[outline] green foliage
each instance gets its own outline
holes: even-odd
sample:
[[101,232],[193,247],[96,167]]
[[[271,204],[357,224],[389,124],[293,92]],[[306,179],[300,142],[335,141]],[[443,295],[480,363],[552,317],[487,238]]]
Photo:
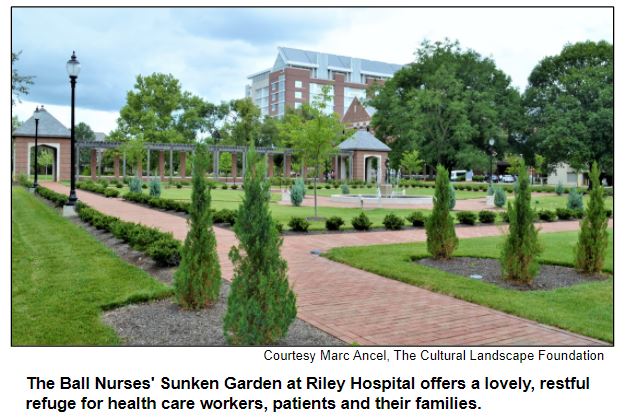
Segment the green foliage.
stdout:
[[225,125],[223,131],[229,142],[229,143],[242,146],[253,144],[260,147],[259,140],[261,127],[261,123],[260,119],[261,111],[254,103],[251,98],[240,99],[232,100],[229,105],[232,117]]
[[95,141],[96,137],[94,132],[89,125],[83,122],[79,122],[75,127],[75,137],[76,141]]
[[424,226],[425,222],[425,217],[421,211],[415,211],[408,216],[407,215],[407,220],[415,227],[420,227]]
[[226,223],[232,226],[235,224],[237,217],[237,211],[232,209],[221,209],[213,214],[213,223]]
[[561,196],[564,192],[564,187],[561,181],[560,180],[555,188],[555,193],[559,196]]
[[604,208],[604,191],[599,181],[600,176],[598,164],[594,161],[590,174],[591,185],[592,187],[584,218],[580,224],[580,230],[575,252],[575,267],[579,270],[588,273],[597,273],[602,270],[604,262],[604,258],[608,245],[608,232],[607,228],[608,224],[607,214]]
[[44,198],[53,202],[56,207],[61,207],[65,205],[69,198],[65,195],[57,193],[51,190],[41,186],[38,186],[35,192]]
[[26,188],[31,188],[33,187],[33,183],[32,183],[27,175],[23,173],[19,173],[21,174],[18,174],[17,180],[20,185]]
[[427,243],[428,250],[434,259],[449,259],[452,255],[458,244],[458,239],[455,232],[453,217],[449,214],[450,206],[450,197],[451,191],[447,171],[442,165],[438,165],[436,178],[433,210],[426,223]]
[[104,193],[105,197],[110,198],[114,198],[119,196],[119,191],[115,189],[111,188],[106,188],[104,191]]
[[418,173],[420,169],[423,162],[420,158],[418,149],[412,150],[405,150],[402,154],[400,162],[400,166],[404,171],[410,175]]
[[292,231],[297,232],[307,232],[309,228],[310,224],[307,220],[301,217],[291,217],[288,223],[288,225]]
[[487,224],[491,224],[495,222],[496,218],[496,212],[491,211],[487,210],[481,210],[478,215],[479,221],[482,223]]
[[570,209],[566,208],[557,208],[556,210],[556,214],[559,220],[569,220],[575,217],[574,211]]
[[12,50],[11,55],[11,106],[14,107],[16,100],[21,102],[19,99],[20,95],[27,95],[29,92],[29,86],[33,84],[33,80],[34,76],[26,76],[20,75],[15,64],[19,59],[21,51],[14,53]]
[[343,219],[341,217],[337,216],[333,216],[329,218],[325,221],[325,223],[326,229],[330,231],[335,231],[339,230],[341,226],[345,223]]
[[385,216],[383,220],[383,224],[387,230],[399,230],[403,227],[404,223],[404,219],[392,213],[390,213]]
[[231,249],[229,256],[234,266],[234,273],[224,323],[224,334],[228,343],[234,345],[256,345],[273,343],[285,335],[296,314],[296,298],[288,282],[286,261],[280,255],[282,239],[279,235],[278,228],[269,211],[269,183],[265,180],[266,168],[265,162],[259,159],[252,147],[248,150],[246,174],[244,182],[245,199],[239,208],[237,221],[234,228],[239,244]]
[[160,197],[161,193],[161,183],[159,178],[158,177],[154,177],[150,179],[149,186],[149,195],[152,197]]
[[372,225],[372,223],[366,214],[362,211],[358,216],[354,217],[351,221],[351,223],[354,229],[360,231],[366,231],[370,229]]
[[449,183],[448,187],[449,189],[449,198],[448,196],[449,210],[455,209],[454,208],[456,204],[456,196],[455,189],[453,185]]
[[586,41],[573,44],[567,44],[558,55],[546,57],[534,68],[529,78],[529,83],[524,95],[524,102],[530,114],[530,126],[534,128],[528,141],[538,150],[542,152],[549,168],[566,161],[575,169],[585,169],[591,161],[597,161],[603,172],[613,174],[614,150],[614,70],[614,46],[606,41]]
[[569,191],[567,204],[567,208],[571,210],[583,210],[583,195],[578,189],[573,187]]
[[196,147],[193,159],[192,192],[189,214],[189,229],[183,246],[181,263],[174,277],[174,282],[176,297],[179,304],[186,308],[198,309],[212,303],[218,298],[221,280],[221,272],[216,247],[216,241],[212,226],[210,206],[211,202],[211,195],[204,176],[208,169],[209,161],[207,147],[200,142]]
[[176,266],[180,263],[181,255],[181,245],[179,241],[172,238],[161,238],[148,246],[147,253],[159,266]]
[[535,216],[531,206],[531,192],[529,186],[529,182],[523,162],[519,174],[519,186],[513,205],[508,204],[509,224],[509,231],[501,252],[501,268],[504,277],[509,280],[531,284],[538,270],[537,258],[541,251],[537,230],[534,225]]
[[291,188],[290,193],[290,198],[292,205],[297,207],[301,205],[305,195],[305,187],[304,182],[302,178],[297,178]]
[[398,167],[404,151],[419,149],[421,158],[431,165],[442,164],[447,168],[468,167],[468,163],[479,162],[482,169],[487,165],[485,141],[491,137],[497,140],[495,148],[499,154],[505,142],[522,128],[523,114],[521,110],[520,96],[507,75],[497,67],[492,59],[483,57],[473,50],[463,50],[458,43],[447,41],[431,43],[426,40],[416,52],[415,61],[399,70],[383,85],[374,85],[372,89],[377,91],[377,95],[371,94],[370,104],[377,109],[370,124],[377,129],[377,137],[395,139],[389,144],[392,149],[390,156],[392,167]]
[[538,216],[540,220],[548,222],[552,222],[556,220],[557,216],[556,212],[549,209],[543,209],[538,211]]
[[129,191],[133,193],[141,193],[143,181],[138,177],[134,177],[130,179],[129,184]]
[[496,207],[501,208],[506,204],[507,200],[507,196],[505,192],[502,187],[498,186],[494,188],[494,203]]
[[470,225],[475,225],[477,220],[477,214],[471,211],[459,211],[456,215],[458,220],[461,224]]
[[487,195],[490,196],[495,194],[495,190],[492,183],[490,183],[487,190]]
[[341,193],[345,195],[350,194],[350,190],[349,186],[345,183],[341,185]]

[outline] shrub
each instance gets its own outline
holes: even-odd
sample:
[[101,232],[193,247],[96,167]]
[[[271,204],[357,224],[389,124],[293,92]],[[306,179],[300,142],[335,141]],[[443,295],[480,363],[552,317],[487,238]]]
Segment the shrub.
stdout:
[[495,222],[496,218],[496,212],[491,211],[487,210],[481,210],[478,214],[479,221],[482,223],[487,224],[491,224]]
[[603,267],[604,259],[608,244],[608,234],[607,230],[608,220],[606,211],[604,208],[604,191],[599,182],[600,175],[598,165],[594,162],[591,169],[590,176],[592,186],[589,199],[584,218],[580,223],[580,230],[578,239],[575,250],[575,267],[579,270],[588,273],[597,273],[601,271]]
[[422,212],[418,211],[413,211],[408,217],[407,215],[407,220],[415,227],[420,227],[424,226],[425,222],[425,217]]
[[100,185],[104,188],[107,188],[109,185],[109,181],[105,179],[100,179],[99,181]]
[[230,209],[222,209],[213,214],[213,219],[214,223],[226,223],[232,226],[235,224],[237,216],[237,211]]
[[272,344],[286,334],[296,315],[296,298],[288,282],[286,261],[281,257],[280,250],[282,242],[269,210],[269,186],[265,179],[267,159],[261,159],[251,147],[247,156],[247,168],[244,184],[245,197],[240,207],[234,230],[239,243],[237,248],[232,248],[229,256],[235,268],[224,323],[224,334],[228,343],[234,345],[249,345]]
[[233,190],[237,190],[238,189],[238,185],[237,184],[233,184],[229,187]]
[[329,184],[325,184],[324,187],[326,189],[331,189],[331,185]]
[[26,188],[31,188],[33,187],[33,183],[31,182],[26,174],[22,173],[20,173],[17,178],[18,183],[22,186]]
[[354,229],[360,231],[366,231],[370,229],[372,225],[372,223],[366,214],[362,211],[358,216],[354,217],[351,221],[351,223]]
[[175,185],[177,189],[182,189],[183,186],[181,182],[176,182]]
[[571,188],[568,194],[567,208],[571,210],[583,210],[583,196],[581,192],[579,192],[577,188]]
[[564,187],[561,181],[557,184],[557,185],[554,190],[557,195],[560,196],[564,193]]
[[403,227],[404,223],[404,220],[400,217],[392,213],[385,215],[383,222],[383,224],[387,230],[399,230]]
[[605,212],[606,212],[606,216],[607,218],[611,218],[612,217],[612,213],[613,213],[612,209],[606,209]]
[[494,190],[494,203],[496,207],[500,208],[504,207],[507,201],[507,197],[505,191],[500,187],[495,187]]
[[292,205],[297,207],[300,206],[305,196],[305,189],[304,182],[302,178],[297,178],[291,188],[290,193],[290,198]]
[[455,209],[454,208],[456,204],[456,195],[455,190],[452,184],[449,183],[449,197],[448,206],[449,210]]
[[144,183],[144,184],[141,185],[141,188],[144,189],[148,189],[148,185]]
[[505,223],[509,223],[509,213],[506,211],[502,212],[501,213],[501,220]]
[[538,211],[538,216],[540,220],[548,222],[552,222],[556,220],[557,216],[555,212],[551,210],[545,209]]
[[495,194],[495,190],[492,184],[491,183],[487,189],[487,195],[493,195]]
[[65,195],[57,193],[44,187],[38,186],[36,189],[36,193],[48,200],[54,203],[56,207],[61,207],[65,205],[69,198]]
[[221,187],[222,190],[226,190],[230,187],[226,184],[223,184]]
[[513,206],[508,203],[509,225],[509,231],[502,249],[501,258],[501,267],[503,275],[506,279],[531,284],[538,270],[537,258],[541,251],[537,230],[534,225],[535,214],[531,208],[531,193],[524,163],[522,163],[519,173],[519,183]]
[[218,298],[221,280],[221,272],[216,247],[216,240],[212,225],[210,208],[211,198],[204,175],[207,171],[209,164],[208,152],[206,144],[198,143],[193,156],[193,182],[190,209],[189,228],[182,251],[180,265],[174,277],[175,292],[178,303],[183,307],[196,309],[204,307],[213,302]]
[[116,181],[115,186],[117,187],[115,188],[121,189],[125,186],[124,185],[121,181]]
[[274,222],[275,227],[278,234],[282,234],[284,230],[283,226],[284,225],[277,220],[272,221]]
[[330,231],[335,231],[339,230],[341,226],[345,223],[343,219],[341,217],[335,216],[331,216],[333,217],[328,218],[325,222],[326,229]]
[[342,184],[341,187],[341,193],[345,195],[350,193],[350,189],[348,185],[346,184]]
[[574,214],[572,210],[565,208],[557,208],[556,210],[556,214],[559,220],[569,220],[573,218]]
[[575,210],[570,210],[572,211],[575,218],[577,219],[581,219],[584,217],[585,213],[583,209],[573,209]]
[[154,177],[150,179],[149,184],[149,195],[152,197],[160,197],[161,193],[161,183],[159,179],[160,178]]
[[149,245],[147,249],[147,254],[155,261],[157,265],[164,266],[175,266],[179,265],[181,258],[181,249],[180,242],[171,237],[167,238],[162,238]]
[[119,191],[115,189],[111,188],[106,188],[104,191],[105,198],[106,197],[108,198],[113,197],[118,197],[119,195]]
[[477,214],[471,211],[459,211],[456,215],[458,220],[461,224],[470,225],[475,225],[477,220]]
[[288,225],[292,231],[297,232],[307,232],[310,225],[310,224],[306,219],[299,217],[293,217],[289,219]]
[[428,250],[434,259],[447,259],[451,257],[458,244],[458,239],[455,234],[454,221],[452,217],[449,213],[450,207],[450,200],[451,190],[448,178],[448,173],[442,165],[438,165],[436,178],[433,210],[426,223],[427,243]]
[[137,177],[134,177],[130,179],[129,184],[129,191],[133,193],[141,193],[141,191],[143,184],[141,179]]

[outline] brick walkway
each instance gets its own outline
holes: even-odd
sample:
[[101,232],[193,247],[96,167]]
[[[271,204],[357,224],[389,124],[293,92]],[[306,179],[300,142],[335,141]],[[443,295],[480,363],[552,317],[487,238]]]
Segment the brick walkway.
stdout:
[[[432,292],[328,260],[310,253],[315,249],[325,251],[331,248],[343,246],[409,242],[425,240],[425,230],[405,230],[407,231],[308,235],[304,236],[286,236],[282,253],[289,266],[289,277],[297,297],[299,318],[349,343],[388,345],[597,345],[605,343],[447,296]],[[183,241],[187,230],[186,219],[176,215],[147,208],[118,199],[113,199],[79,190],[79,199],[104,213],[130,221],[152,226],[171,233]],[[232,276],[232,266],[227,256],[229,248],[237,242],[231,230],[215,227],[223,276],[229,280]],[[459,227],[457,231],[459,238],[500,235],[504,229],[496,226]],[[577,230],[578,221],[543,224],[543,232]],[[47,187],[67,195],[69,189],[61,184],[43,183]]]

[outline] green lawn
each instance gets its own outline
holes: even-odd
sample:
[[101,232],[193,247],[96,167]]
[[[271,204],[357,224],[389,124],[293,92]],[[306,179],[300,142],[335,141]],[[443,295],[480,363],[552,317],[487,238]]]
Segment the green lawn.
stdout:
[[156,281],[141,270],[126,263],[82,229],[61,217],[57,212],[20,187],[12,189],[12,345],[110,345],[119,343],[119,339],[113,330],[101,322],[100,317],[103,309],[138,301],[143,301],[172,294],[170,288]]
[[[330,259],[427,289],[500,310],[509,313],[613,343],[613,278],[599,282],[584,283],[569,287],[548,291],[522,292],[503,288],[420,265],[413,262],[416,258],[427,256],[426,243],[382,245],[363,247],[352,247],[331,249],[326,255]],[[573,251],[577,238],[577,232],[542,234],[541,239],[544,249],[540,259],[544,262],[563,265],[572,265]],[[454,255],[464,256],[498,258],[504,237],[486,237],[482,238],[460,240],[460,246]],[[613,249],[611,244],[605,257],[605,270],[611,273],[613,268]],[[610,245],[613,241],[612,230],[610,232]]]

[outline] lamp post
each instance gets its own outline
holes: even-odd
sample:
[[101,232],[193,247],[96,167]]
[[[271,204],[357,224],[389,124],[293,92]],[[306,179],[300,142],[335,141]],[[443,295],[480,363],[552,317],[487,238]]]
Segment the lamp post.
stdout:
[[71,89],[71,149],[70,190],[67,205],[70,206],[74,206],[77,200],[75,188],[76,166],[75,139],[75,90],[76,80],[80,71],[80,64],[76,57],[74,50],[71,58],[67,61],[66,68],[70,79]]
[[34,170],[34,179],[33,188],[37,189],[38,185],[38,134],[39,112],[39,108],[37,107],[35,111],[34,117],[35,121],[35,147]]
[[494,148],[495,140],[491,137],[488,142],[490,147],[489,148],[490,159],[489,178],[489,184],[492,184],[493,180],[493,174],[492,172],[493,164]]

